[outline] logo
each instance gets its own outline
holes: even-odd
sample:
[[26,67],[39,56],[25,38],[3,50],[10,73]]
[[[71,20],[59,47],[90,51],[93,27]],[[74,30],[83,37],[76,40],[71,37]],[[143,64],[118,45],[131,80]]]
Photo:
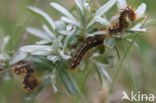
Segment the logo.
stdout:
[[137,101],[142,102],[146,101],[151,102],[156,100],[156,98],[154,94],[143,94],[139,91],[136,93],[135,94],[132,90],[129,96],[125,91],[123,91],[122,102],[124,100],[133,101]]

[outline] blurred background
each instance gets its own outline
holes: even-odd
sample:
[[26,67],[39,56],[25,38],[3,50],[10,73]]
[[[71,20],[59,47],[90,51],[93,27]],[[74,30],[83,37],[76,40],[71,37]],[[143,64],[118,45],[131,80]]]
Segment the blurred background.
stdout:
[[[21,89],[19,80],[13,79],[10,77],[6,77],[4,81],[2,78],[3,75],[0,75],[0,103],[58,103],[78,103],[83,102],[82,98],[89,103],[120,103],[123,90],[128,91],[132,91],[135,89],[140,92],[149,94],[151,93],[156,95],[156,49],[156,8],[155,3],[156,5],[156,0],[127,0],[130,5],[135,8],[141,3],[144,2],[147,4],[147,8],[146,15],[151,17],[148,20],[148,25],[145,25],[149,28],[147,32],[143,36],[139,36],[136,41],[139,44],[137,49],[134,45],[131,49],[128,56],[123,65],[112,93],[108,94],[109,83],[106,79],[105,81],[103,90],[99,90],[99,84],[95,75],[93,78],[94,74],[90,74],[85,83],[82,85],[84,89],[82,90],[83,96],[78,96],[74,97],[70,96],[60,85],[59,91],[55,94],[52,89],[50,84],[48,87],[41,91],[38,96],[33,99],[35,100],[29,101],[25,100],[24,95],[25,95],[25,91]],[[0,0],[0,41],[3,35],[10,35],[12,39],[11,43],[12,47],[7,47],[7,50],[11,52],[16,50],[18,47],[22,36],[25,32],[25,28],[28,26],[32,26],[41,28],[41,23],[39,19],[29,13],[26,9],[27,5],[36,6],[45,11],[55,20],[60,19],[58,18],[62,15],[50,7],[49,2],[56,2],[68,9],[74,5],[74,0]],[[92,4],[102,5],[108,0],[90,0]],[[28,36],[28,40],[27,40],[26,44],[33,44],[37,39],[32,36]],[[112,77],[115,71],[115,67],[108,70],[108,71]],[[113,12],[113,8],[110,10]],[[3,74],[7,76],[7,73]],[[79,74],[83,76],[83,73]],[[137,87],[134,87],[134,83],[135,85]],[[133,74],[133,79],[132,77]],[[79,83],[80,79],[78,82]]]

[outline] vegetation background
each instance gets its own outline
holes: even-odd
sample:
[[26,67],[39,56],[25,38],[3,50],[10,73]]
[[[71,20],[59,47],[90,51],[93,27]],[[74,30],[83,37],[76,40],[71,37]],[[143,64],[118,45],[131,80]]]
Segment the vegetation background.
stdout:
[[[146,94],[152,93],[156,95],[156,65],[156,16],[156,0],[127,0],[129,4],[133,7],[137,7],[140,3],[144,2],[147,4],[147,8],[146,15],[150,15],[149,24],[149,28],[146,34],[143,34],[143,36],[139,36],[136,41],[139,45],[138,48],[132,47],[119,75],[113,91],[111,94],[107,94],[108,92],[108,88],[109,84],[107,80],[105,80],[104,88],[100,92],[98,89],[98,81],[90,75],[87,79],[82,92],[85,99],[88,103],[117,103],[120,101],[123,90],[134,90],[141,91],[141,93],[148,93]],[[34,5],[50,14],[53,19],[56,20],[62,15],[50,7],[49,2],[56,2],[68,9],[71,8],[74,3],[74,0],[0,0],[0,40],[2,35],[1,34],[6,35],[10,35],[12,39],[11,43],[10,41],[11,46],[6,48],[9,52],[13,51],[17,49],[21,40],[22,35],[26,33],[24,29],[28,26],[41,27],[41,22],[37,18],[29,13],[25,8],[29,5]],[[26,91],[20,89],[20,85],[19,81],[10,77],[5,72],[5,80],[1,80],[3,75],[0,75],[0,103],[58,103],[77,103],[81,102],[80,96],[74,97],[70,96],[62,87],[55,95],[50,85],[46,88],[32,101],[26,101],[24,97]],[[26,44],[33,44],[37,39],[34,37],[29,35],[28,39]],[[94,4],[101,5],[103,4],[108,0],[90,0]],[[110,69],[109,72],[112,76],[115,68],[114,69]],[[113,8],[110,10],[113,12]],[[86,74],[81,73],[84,75]]]

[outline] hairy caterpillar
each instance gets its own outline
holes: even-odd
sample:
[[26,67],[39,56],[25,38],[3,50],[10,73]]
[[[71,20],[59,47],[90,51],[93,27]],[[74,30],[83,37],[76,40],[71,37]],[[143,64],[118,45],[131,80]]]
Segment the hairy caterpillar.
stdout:
[[27,90],[27,92],[32,92],[30,91],[37,87],[39,83],[39,79],[32,74],[26,74],[22,82],[24,84],[21,86]]
[[75,55],[72,62],[70,67],[72,71],[73,70],[80,64],[80,63],[87,51],[94,47],[102,44],[105,37],[104,35],[96,35],[96,36],[88,38],[86,42],[83,44],[82,45]]
[[26,89],[27,92],[31,92],[34,88],[38,86],[39,82],[39,79],[38,78],[34,76],[34,72],[35,72],[34,68],[31,67],[28,61],[21,61],[12,67],[14,73],[18,75],[24,75],[24,78],[22,82],[22,87]]
[[30,74],[31,72],[31,74],[34,73],[34,68],[32,68],[29,64],[29,62],[25,61],[20,61],[20,62],[13,66],[12,68],[14,73],[18,75],[22,75],[20,74],[24,75],[28,73]]
[[130,21],[134,21],[136,19],[136,15],[134,11],[134,10],[129,7],[124,8],[126,9],[121,9],[120,15],[117,23],[114,25],[108,28],[108,34],[113,34],[120,33],[125,29],[128,27],[127,17]]

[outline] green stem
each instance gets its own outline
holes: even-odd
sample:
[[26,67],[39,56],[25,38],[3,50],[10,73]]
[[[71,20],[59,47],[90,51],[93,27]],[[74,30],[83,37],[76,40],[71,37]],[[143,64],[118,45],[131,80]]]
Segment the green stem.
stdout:
[[113,80],[110,86],[110,91],[109,92],[111,93],[114,85],[115,83],[120,70],[123,68],[121,68],[123,63],[126,58],[131,47],[135,40],[136,40],[137,34],[136,34],[132,41],[129,45],[120,63],[114,75]]
[[128,70],[130,74],[132,82],[133,89],[136,94],[136,84],[133,73],[131,69],[131,67],[129,61],[128,62]]
[[[133,73],[131,69],[130,61],[128,61],[128,71],[129,71],[132,82],[132,87],[134,92],[137,93],[136,84]],[[140,103],[138,101],[135,103]],[[129,60],[129,59],[128,58],[128,60]]]

